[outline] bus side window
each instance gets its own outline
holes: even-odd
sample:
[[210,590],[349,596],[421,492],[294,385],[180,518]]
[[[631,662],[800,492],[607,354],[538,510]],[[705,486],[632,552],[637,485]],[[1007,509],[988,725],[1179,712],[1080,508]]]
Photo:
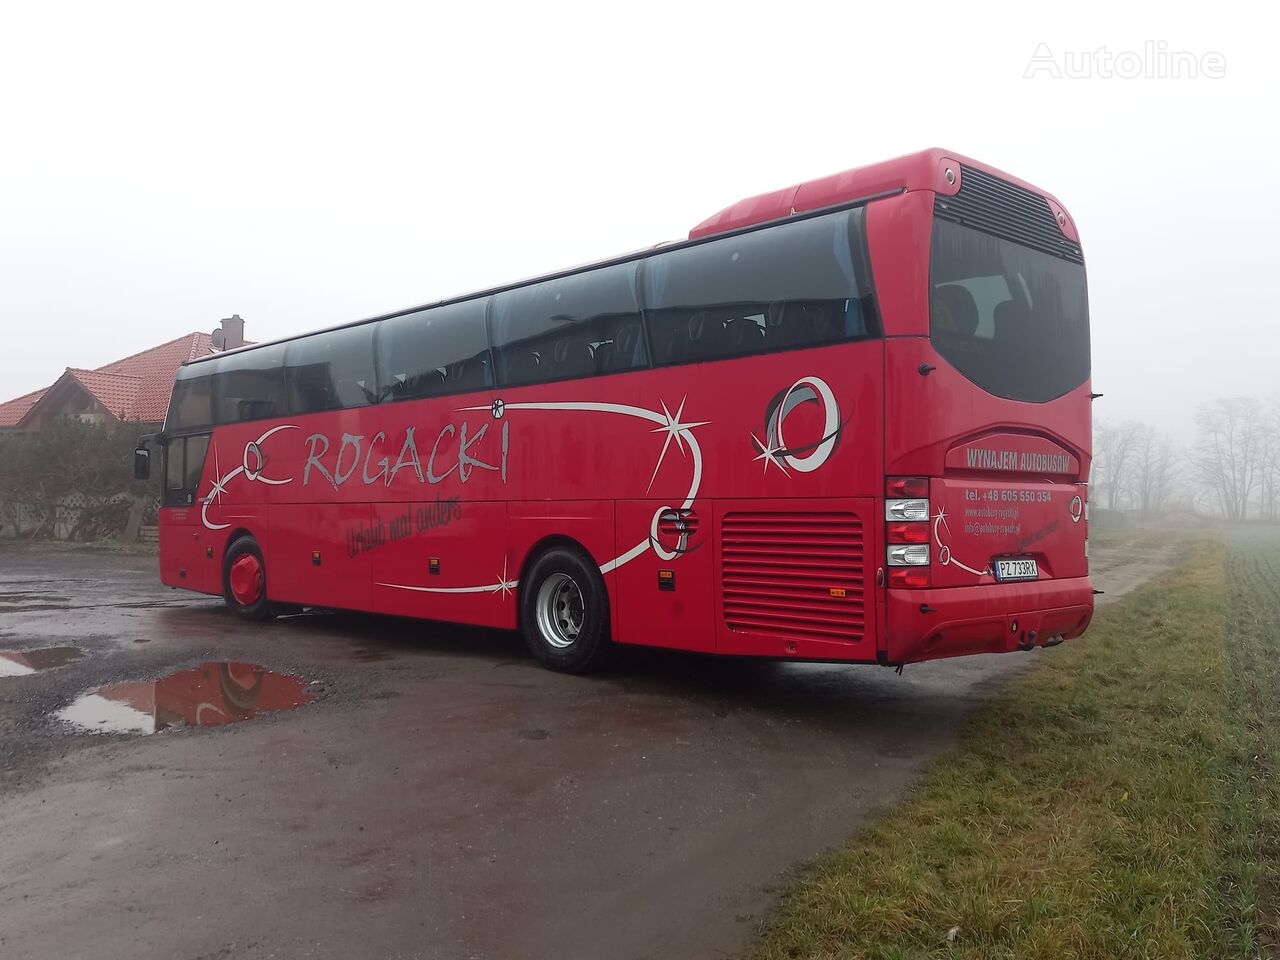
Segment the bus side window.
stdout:
[[449,365],[446,374],[446,382],[450,392],[468,392],[492,387],[494,382],[488,349],[486,345],[481,351],[468,358]]
[[185,476],[184,470],[185,444],[185,438],[177,438],[169,441],[165,448],[165,505],[182,502],[179,495],[183,488]]
[[216,362],[216,370],[212,378],[214,424],[224,424],[283,416],[287,408],[284,372],[284,344],[254,349],[221,357]]
[[642,327],[638,321],[620,325],[614,330],[612,339],[602,341],[593,345],[592,354],[597,372],[602,374],[633,369],[647,365]]
[[181,366],[176,375],[174,390],[166,416],[164,430],[168,433],[207,428],[213,424],[211,391],[212,377],[221,359]]
[[190,505],[196,501],[199,483],[209,443],[209,435],[172,438],[165,447],[165,467],[164,506]]
[[488,344],[485,328],[486,298],[423,310],[381,321],[377,325],[377,365],[382,400],[404,400],[483,389],[487,386]]
[[856,209],[769,227],[651,256],[646,264],[643,300],[656,364],[674,364],[825,344],[868,336],[873,308],[869,269],[866,265],[861,211]]
[[285,353],[285,370],[291,413],[298,414],[363,406],[377,401],[377,380],[375,375],[372,342],[373,324],[364,324],[306,337],[287,343]]
[[636,287],[637,263],[624,263],[512,290],[494,296],[491,327],[499,383],[512,386],[583,377],[647,366]]

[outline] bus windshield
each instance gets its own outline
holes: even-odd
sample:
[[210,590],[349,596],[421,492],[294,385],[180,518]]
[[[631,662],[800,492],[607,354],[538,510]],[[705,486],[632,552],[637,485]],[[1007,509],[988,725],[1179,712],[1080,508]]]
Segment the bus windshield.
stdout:
[[1090,350],[1084,265],[939,218],[934,221],[931,254],[931,336],[937,351],[970,380],[992,394],[1014,400],[1042,402],[1059,397],[1083,383],[1089,376]]

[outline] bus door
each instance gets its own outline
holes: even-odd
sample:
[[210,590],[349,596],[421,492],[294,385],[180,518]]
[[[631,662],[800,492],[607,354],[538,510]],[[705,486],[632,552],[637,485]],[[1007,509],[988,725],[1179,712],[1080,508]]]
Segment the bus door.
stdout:
[[163,493],[159,521],[161,580],[165,584],[203,592],[221,593],[221,583],[217,554],[209,534],[201,521],[200,482],[210,438],[208,434],[170,438],[163,445]]

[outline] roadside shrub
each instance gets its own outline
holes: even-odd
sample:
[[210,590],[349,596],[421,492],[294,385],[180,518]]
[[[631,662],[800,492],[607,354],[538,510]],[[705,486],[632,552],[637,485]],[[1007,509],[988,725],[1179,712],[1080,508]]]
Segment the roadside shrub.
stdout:
[[43,517],[30,536],[52,536],[59,507],[68,496],[81,495],[88,502],[71,528],[73,539],[90,539],[122,531],[130,509],[121,501],[145,499],[159,495],[159,479],[153,475],[152,481],[140,482],[133,480],[133,452],[138,436],[148,428],[143,424],[129,423],[107,426],[62,418],[43,431],[0,433],[0,521],[14,522],[19,504]]

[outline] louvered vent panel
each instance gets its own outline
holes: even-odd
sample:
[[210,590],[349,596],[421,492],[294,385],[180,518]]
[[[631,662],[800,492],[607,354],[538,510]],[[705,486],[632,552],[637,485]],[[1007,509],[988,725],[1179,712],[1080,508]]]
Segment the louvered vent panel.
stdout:
[[961,188],[955,196],[938,195],[935,200],[935,215],[1079,264],[1083,262],[1080,246],[1063,235],[1045,198],[1028,190],[967,166],[962,168]]
[[736,512],[725,515],[721,530],[724,614],[728,628],[785,637],[856,641],[864,635],[865,590],[862,522],[853,514],[831,512],[775,513]]

